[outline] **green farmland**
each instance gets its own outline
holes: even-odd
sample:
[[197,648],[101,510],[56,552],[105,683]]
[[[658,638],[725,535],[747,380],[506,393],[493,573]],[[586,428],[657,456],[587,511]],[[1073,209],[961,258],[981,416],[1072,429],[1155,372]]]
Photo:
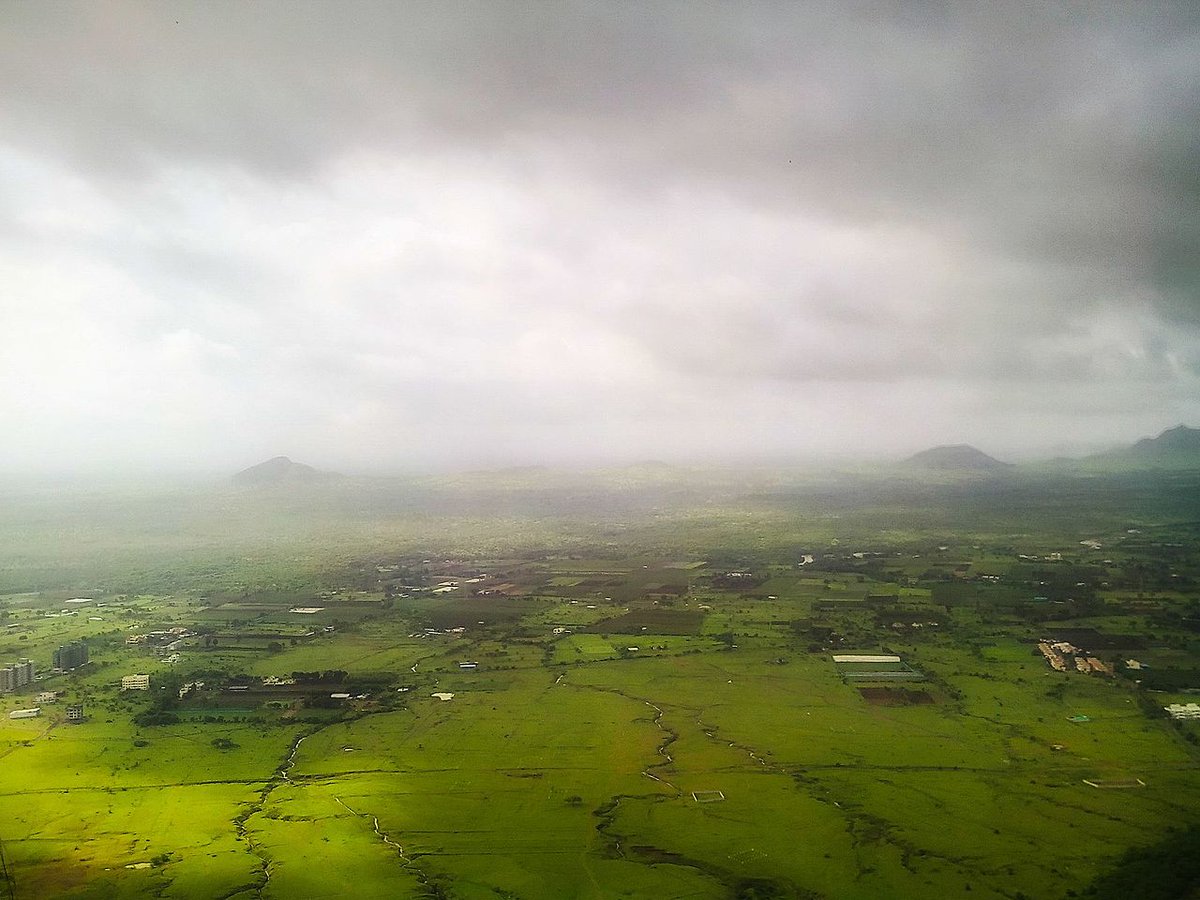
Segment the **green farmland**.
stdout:
[[[67,557],[62,582],[53,587],[42,563],[6,577],[15,590],[1,597],[0,655],[34,660],[38,680],[0,699],[0,792],[7,815],[0,834],[13,897],[157,897],[730,898],[1066,898],[1100,890],[1128,853],[1173,846],[1199,819],[1200,767],[1195,723],[1172,723],[1160,707],[1189,700],[1199,641],[1189,626],[1200,559],[1174,550],[1194,532],[1183,518],[1151,524],[1159,546],[1123,547],[1130,509],[1107,506],[1074,531],[1054,520],[1034,534],[1006,530],[1003,509],[957,541],[932,511],[891,536],[866,527],[883,510],[851,511],[806,533],[805,519],[762,508],[748,527],[685,511],[670,530],[646,521],[636,541],[601,539],[572,551],[583,525],[551,539],[541,519],[522,524],[517,547],[463,550],[477,526],[446,519],[409,549],[326,550],[293,534],[284,553],[249,556],[213,581],[199,563],[176,585],[152,574],[170,567],[171,551],[156,546],[134,573],[123,556],[97,565],[92,588],[76,574],[87,560]],[[1072,640],[1105,671],[1054,670],[1037,642]],[[89,663],[66,673],[51,671],[53,650],[75,639],[88,643]],[[1135,658],[1173,691],[1149,693],[1125,662]],[[1049,556],[1097,534],[1111,549]],[[149,674],[150,691],[120,690],[122,675]],[[834,662],[840,654],[898,657],[900,662]],[[40,705],[40,716],[10,719],[7,713]],[[427,548],[441,533],[456,536],[436,554]],[[286,555],[306,560],[289,582]],[[83,706],[83,721],[67,721],[69,706]]]

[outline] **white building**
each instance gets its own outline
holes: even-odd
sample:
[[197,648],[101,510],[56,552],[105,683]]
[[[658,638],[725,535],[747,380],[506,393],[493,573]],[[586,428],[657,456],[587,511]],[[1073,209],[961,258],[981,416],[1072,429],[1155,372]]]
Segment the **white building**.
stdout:
[[145,691],[149,689],[149,674],[134,674],[122,677],[121,686],[121,691],[136,690],[140,690]]
[[1200,719],[1200,704],[1194,702],[1185,704],[1172,704],[1164,707],[1168,714],[1175,719]]

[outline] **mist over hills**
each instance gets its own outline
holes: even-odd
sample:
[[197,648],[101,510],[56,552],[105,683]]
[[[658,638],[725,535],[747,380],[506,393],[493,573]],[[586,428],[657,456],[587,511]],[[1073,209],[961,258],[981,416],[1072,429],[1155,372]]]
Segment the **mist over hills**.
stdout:
[[1000,461],[970,445],[960,444],[934,447],[917,453],[905,460],[903,465],[909,468],[917,468],[930,470],[989,471],[1001,471],[1013,468],[1012,464]]
[[234,485],[241,487],[250,487],[289,484],[302,484],[327,481],[341,477],[335,473],[324,472],[306,464],[296,462],[285,456],[278,456],[242,470],[233,475],[231,479]]
[[1178,468],[1200,468],[1200,429],[1179,425],[1161,432],[1157,437],[1145,437],[1132,444],[1076,458],[1059,457],[1053,460],[1015,465],[1001,461],[972,446],[964,444],[939,446],[918,452],[899,463],[903,469],[924,471],[994,473],[1042,468],[1048,464],[1064,473],[1074,470],[1088,471],[1097,469],[1163,467]]
[[1015,465],[998,460],[972,446],[963,444],[935,447],[919,452],[896,464],[900,470],[951,473],[1000,474],[1007,472],[1056,474],[1063,475],[1143,470],[1160,468],[1179,470],[1200,469],[1200,429],[1179,425],[1163,431],[1154,437],[1144,437],[1133,443],[1081,456],[1025,461]]
[[1085,456],[1016,464],[1003,461],[969,444],[937,445],[900,460],[841,464],[831,460],[818,464],[782,461],[741,464],[713,462],[694,465],[647,460],[621,465],[600,465],[585,467],[537,464],[423,474],[366,474],[352,478],[296,461],[287,456],[277,456],[232,474],[230,482],[237,487],[289,486],[293,487],[355,481],[400,480],[426,484],[508,482],[510,486],[572,482],[578,479],[623,482],[628,486],[661,480],[703,481],[736,472],[753,482],[768,478],[767,472],[804,471],[809,478],[841,472],[921,472],[953,474],[1003,474],[1050,466],[1059,471],[1122,467],[1168,466],[1174,468],[1200,467],[1200,429],[1180,425],[1122,447]]
[[1106,470],[1162,468],[1171,469],[1200,469],[1200,429],[1179,425],[1163,431],[1155,437],[1145,437],[1128,446],[1118,447],[1077,460],[1066,461],[1068,465],[1084,470]]
[[1127,452],[1132,455],[1149,458],[1186,455],[1200,459],[1200,430],[1183,425],[1163,431],[1156,438],[1144,438],[1136,442]]
[[[733,545],[795,541],[799,525],[842,540],[868,541],[885,518],[951,533],[977,530],[985,519],[1003,534],[1029,529],[1124,527],[1168,514],[1189,520],[1198,518],[1200,455],[1190,451],[1197,430],[1185,427],[1127,447],[1125,455],[1009,466],[972,447],[941,447],[915,454],[917,465],[900,460],[868,465],[646,466],[575,469],[559,467],[395,475],[338,475],[280,456],[231,475],[172,484],[143,481],[118,485],[0,486],[0,533],[10,557],[32,561],[21,572],[0,570],[0,585],[15,593],[60,581],[67,572],[81,592],[118,574],[145,571],[182,578],[223,571],[228,559],[245,555],[245,547],[272,560],[289,541],[301,542],[317,561],[331,554],[380,552],[402,546],[423,554],[445,545],[447,551],[485,547],[508,551],[600,552],[610,541],[643,547],[678,545],[681,535]],[[265,577],[248,563],[227,576],[234,581]],[[287,552],[285,563],[295,566],[295,553]]]

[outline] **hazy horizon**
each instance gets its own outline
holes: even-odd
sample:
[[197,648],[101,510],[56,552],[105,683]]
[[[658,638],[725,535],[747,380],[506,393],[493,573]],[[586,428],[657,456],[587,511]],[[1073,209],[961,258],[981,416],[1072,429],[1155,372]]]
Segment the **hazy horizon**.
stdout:
[[231,473],[276,455],[347,473],[446,471],[525,465],[895,460],[931,446],[967,443],[1008,462],[1095,452],[1200,420],[1200,14],[1193,3],[948,7],[876,2],[837,10],[810,4],[228,3],[8,4],[0,35],[0,472],[35,475]]
[[[539,471],[567,475],[612,472],[660,467],[678,472],[744,474],[808,470],[814,476],[861,473],[891,473],[920,451],[965,445],[961,443],[914,448],[912,453],[879,455],[825,453],[690,457],[580,457],[552,460],[517,459],[470,462],[451,460],[444,462],[400,461],[390,464],[385,460],[341,466],[318,459],[285,452],[251,460],[234,461],[231,466],[215,464],[138,467],[127,465],[80,462],[71,468],[42,468],[10,469],[0,472],[0,487],[65,488],[83,489],[131,486],[141,483],[153,486],[228,484],[238,474],[280,456],[328,475],[367,479],[418,479],[481,475],[533,474]],[[1076,447],[1060,452],[1050,451],[994,455],[986,448],[974,447],[1003,463],[1032,467],[1064,461],[1080,461],[1129,448],[1131,443],[1102,444],[1089,448]]]

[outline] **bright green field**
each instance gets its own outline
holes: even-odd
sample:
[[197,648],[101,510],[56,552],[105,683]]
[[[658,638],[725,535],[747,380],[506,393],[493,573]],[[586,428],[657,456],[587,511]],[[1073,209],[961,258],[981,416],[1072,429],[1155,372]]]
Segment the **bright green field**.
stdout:
[[[297,897],[342,896],[565,897],[721,897],[760,880],[777,892],[849,898],[955,896],[1057,896],[1095,875],[1098,864],[1171,822],[1186,822],[1200,803],[1194,756],[1161,725],[1145,719],[1113,681],[1053,675],[1016,642],[989,648],[985,663],[947,644],[914,648],[912,661],[940,675],[939,703],[909,707],[872,706],[842,680],[826,654],[794,654],[780,665],[776,648],[682,653],[692,638],[676,638],[681,652],[621,660],[599,635],[578,635],[560,643],[602,649],[576,665],[528,666],[486,674],[446,672],[408,692],[407,707],[321,727],[180,724],[135,731],[121,722],[68,726],[47,718],[4,725],[0,793],[12,811],[4,848],[28,896],[232,896]],[[362,634],[335,640],[329,660],[417,659],[416,647],[366,653]],[[1135,790],[1096,790],[1082,779],[1138,777],[1147,785]],[[698,804],[691,792],[722,791],[724,800]],[[300,735],[305,735],[284,778],[277,772]],[[1058,679],[1068,684],[1061,696],[1048,697],[1044,688]],[[232,751],[213,748],[214,734],[238,744]],[[433,689],[455,692],[451,702],[429,697]],[[1066,716],[1081,712],[1092,721],[1074,725]]]
[[[831,500],[797,495],[683,509],[666,492],[642,520],[624,506],[601,520],[517,518],[507,544],[495,517],[462,524],[432,515],[372,526],[366,488],[321,527],[302,525],[305,509],[278,511],[279,542],[226,543],[218,508],[203,513],[213,552],[188,551],[174,573],[160,535],[152,566],[126,545],[106,568],[103,521],[80,532],[95,539],[56,577],[52,555],[18,534],[2,565],[0,662],[29,655],[45,678],[0,699],[0,838],[18,898],[511,898],[895,898],[1068,898],[1118,863],[1121,854],[1200,821],[1200,737],[1161,718],[1161,704],[1196,694],[1151,695],[1129,679],[1052,672],[1033,643],[1056,626],[1135,634],[1131,649],[1101,653],[1109,661],[1137,653],[1152,666],[1200,671],[1200,636],[1182,625],[1197,613],[1196,513],[1179,491],[1121,494],[1121,506],[1070,512],[1030,488],[992,516],[990,492],[836,508]],[[894,653],[924,681],[847,680],[833,653]],[[180,708],[177,723],[137,726],[152,702],[173,710],[180,682],[208,681],[211,705]],[[48,672],[55,647],[86,638],[93,662],[72,674]],[[177,658],[125,637],[175,627],[195,630]],[[373,601],[295,625],[288,606],[335,606],[332,591]],[[35,719],[7,719],[44,689],[63,693]],[[271,695],[257,678],[293,676],[320,689]],[[148,673],[158,693],[119,692],[122,674]],[[244,497],[231,503],[232,529],[258,522]],[[1094,535],[1113,548],[1107,563],[1076,549]],[[96,607],[64,617],[65,600],[95,594]],[[89,718],[78,726],[64,721],[67,704],[83,703]],[[1131,521],[1148,543],[1122,550]],[[454,594],[431,594],[440,579],[461,581]],[[1030,509],[1050,522],[1031,535]],[[1025,604],[1039,592],[1058,593],[1035,608]],[[843,608],[822,598],[864,598]]]

